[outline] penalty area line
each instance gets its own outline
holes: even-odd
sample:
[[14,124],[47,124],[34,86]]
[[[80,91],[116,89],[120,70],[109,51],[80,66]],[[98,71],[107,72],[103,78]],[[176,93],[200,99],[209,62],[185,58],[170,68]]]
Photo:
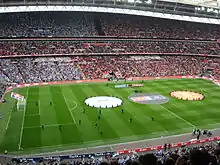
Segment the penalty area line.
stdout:
[[171,111],[162,105],[160,105],[163,109],[175,116],[188,124],[195,128],[196,126],[191,123],[178,115],[175,113]]

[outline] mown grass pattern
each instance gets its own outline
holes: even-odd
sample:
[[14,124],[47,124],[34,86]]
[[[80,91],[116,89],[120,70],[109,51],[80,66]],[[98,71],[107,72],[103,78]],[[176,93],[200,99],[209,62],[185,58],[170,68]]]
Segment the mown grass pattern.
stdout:
[[[128,100],[128,96],[134,92],[135,88],[127,88],[117,89],[113,87],[115,83],[109,83],[108,87],[105,83],[75,84],[33,87],[16,89],[14,90],[27,98],[26,112],[13,110],[16,103],[7,93],[6,98],[7,102],[0,105],[0,114],[3,114],[3,119],[0,119],[0,151],[2,152],[6,149],[10,152],[19,151],[19,143],[21,137],[21,144],[20,149],[23,153],[30,151],[34,152],[51,151],[59,149],[86,147],[94,145],[101,145],[110,143],[123,142],[167,135],[177,133],[183,133],[191,130],[195,126],[200,128],[204,128],[213,123],[211,127],[215,127],[214,123],[220,123],[220,88],[211,82],[206,80],[198,79],[172,79],[168,80],[153,80],[144,82],[145,87],[138,87],[143,92],[158,93],[167,97],[171,100],[167,103],[162,105],[144,105],[135,103]],[[123,100],[124,104],[120,107],[109,109],[102,109],[101,120],[98,120],[98,109],[89,107],[84,104],[85,98],[101,95],[117,96]],[[205,99],[201,101],[184,101],[169,97],[169,93],[175,90],[189,90],[204,93]],[[129,117],[133,117],[133,123],[129,122]],[[121,114],[122,107],[126,113]],[[22,129],[22,120],[24,116],[24,123]],[[41,129],[41,125],[45,125],[45,129]],[[95,129],[95,123],[98,123],[98,127]],[[8,119],[11,114],[11,118],[9,124]],[[62,130],[59,129],[59,125],[62,125]],[[83,108],[87,110],[83,114]],[[81,125],[77,122],[81,120]],[[8,130],[4,128],[8,125]],[[152,116],[155,120],[151,121]],[[103,135],[99,134],[103,131]],[[22,137],[20,136],[22,130]]]

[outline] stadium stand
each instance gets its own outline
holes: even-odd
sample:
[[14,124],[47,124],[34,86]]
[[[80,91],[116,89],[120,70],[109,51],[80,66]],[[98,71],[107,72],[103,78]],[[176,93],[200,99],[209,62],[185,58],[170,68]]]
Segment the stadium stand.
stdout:
[[[70,41],[0,41],[0,56],[2,57],[0,61],[0,97],[1,97],[8,83],[27,83],[89,79],[108,78],[109,74],[113,72],[118,78],[141,77],[173,76],[178,75],[200,75],[208,70],[212,72],[209,77],[220,80],[220,59],[216,57],[210,57],[206,55],[220,55],[220,43],[215,41],[220,38],[220,28],[216,25],[205,25],[197,23],[184,22],[151,18],[146,18],[131,16],[119,15],[112,17],[112,15],[105,15],[99,16],[95,14],[74,14],[54,12],[40,12],[35,13],[2,14],[0,18],[0,38],[30,37],[106,37],[106,41],[96,42],[92,41],[88,42]],[[62,164],[81,165],[120,165],[124,164],[129,165],[185,165],[189,164],[194,165],[220,165],[220,145],[217,146],[209,144],[195,147],[187,147],[155,151],[144,155],[133,153],[122,155],[116,155],[112,153],[108,155],[95,157],[91,156],[87,158],[83,157],[78,157],[70,159],[51,158],[41,159],[39,161],[23,159],[11,159],[4,156],[0,156],[0,164]],[[152,38],[152,41],[107,41],[108,37],[120,37]],[[189,54],[198,56],[176,56],[175,53],[182,55]],[[155,38],[167,39],[165,41],[156,41]],[[185,41],[172,41],[168,39],[180,39]],[[140,56],[145,53],[152,53],[152,55]],[[53,57],[40,57],[43,55],[49,55]],[[96,56],[87,56],[96,53]],[[29,54],[31,57],[22,57]],[[189,41],[188,39],[198,40],[196,41]],[[54,56],[59,54],[59,58]],[[5,58],[6,56],[15,58]],[[168,55],[171,53],[175,55]],[[14,57],[18,56],[22,58]]]
[[103,30],[107,36],[134,36],[150,38],[159,38],[192,39],[203,39],[207,40],[214,39],[218,39],[219,37],[219,29],[218,25],[208,25],[204,26],[201,24],[186,22],[177,21],[162,19],[154,18],[138,17],[138,19],[134,16],[123,15],[119,15],[112,17],[112,15],[107,15],[109,16],[105,16],[102,18],[103,26]]
[[67,12],[61,12],[63,13],[55,12],[38,12],[36,13],[24,13],[2,14],[0,19],[2,23],[1,22],[0,29],[0,37],[40,37],[63,36],[91,36],[96,35],[95,27],[94,27],[92,18],[87,13],[86,15],[80,14],[70,14]]
[[205,69],[209,69],[213,72],[210,76],[216,79],[219,79],[220,63],[220,58],[202,57],[196,56],[192,57],[186,56],[156,56],[150,55],[152,56],[87,56],[65,57],[42,57],[23,58],[1,59],[0,65],[4,70],[4,76],[12,82],[20,83],[37,82],[65,81],[69,80],[90,79],[94,79],[107,78],[112,71],[118,78],[141,77],[175,76],[196,75],[201,74]]
[[218,25],[209,25],[203,26],[203,24],[168,20],[153,18],[139,17],[135,16],[117,15],[105,14],[101,15],[95,14],[89,14],[62,12],[37,12],[35,13],[24,13],[2,14],[0,20],[1,23],[0,28],[0,37],[65,37],[82,36],[86,37],[93,36],[131,36],[151,38],[162,38],[185,39],[193,39],[216,40],[220,38],[220,31]]
[[1,98],[4,92],[6,87],[5,84],[0,83],[0,98]]
[[46,54],[52,55],[57,54],[61,55],[83,53],[81,54],[98,53],[166,53],[179,53],[207,55],[207,54],[214,55],[220,55],[220,43],[214,42],[201,42],[167,41],[150,41],[146,42],[136,41],[123,41],[101,42],[90,42],[64,41],[19,41],[15,42],[0,42],[0,56],[27,55],[42,55]]

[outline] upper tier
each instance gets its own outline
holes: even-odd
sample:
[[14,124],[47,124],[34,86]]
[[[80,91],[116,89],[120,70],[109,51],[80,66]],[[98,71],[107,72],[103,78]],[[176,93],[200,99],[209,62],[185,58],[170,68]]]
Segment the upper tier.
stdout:
[[220,30],[219,25],[212,25],[170,20],[146,17],[124,15],[108,14],[87,13],[71,12],[36,12],[34,13],[24,13],[2,14],[0,16],[0,37],[6,38],[7,37],[90,37],[99,36],[97,37],[106,36],[104,37],[113,36],[133,36],[149,38],[159,38],[186,39],[184,38],[210,40],[214,39],[216,40],[220,38]]

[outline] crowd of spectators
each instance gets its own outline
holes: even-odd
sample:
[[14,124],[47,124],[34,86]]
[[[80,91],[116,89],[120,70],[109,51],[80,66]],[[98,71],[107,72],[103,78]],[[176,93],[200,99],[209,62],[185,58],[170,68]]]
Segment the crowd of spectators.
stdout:
[[150,38],[160,38],[187,39],[204,39],[202,40],[219,39],[220,37],[220,30],[219,25],[214,25],[194,23],[191,22],[179,21],[163,19],[144,17],[137,16],[123,15],[110,15],[106,16],[106,15],[102,17],[103,26],[103,30],[107,36],[134,36]]
[[115,56],[92,56],[90,57],[78,58],[78,62],[80,67],[86,78],[92,79],[97,78],[102,78],[106,76],[106,74],[114,72],[118,78],[141,77],[149,77],[168,76],[172,76],[197,75],[201,74],[204,70],[204,68],[208,68],[212,70],[214,78],[220,79],[219,74],[220,67],[219,66],[220,62],[219,58],[198,57],[178,56]]
[[130,36],[152,38],[156,38],[191,39],[199,39],[210,40],[214,39],[216,40],[220,38],[220,28],[216,25],[211,25],[180,21],[162,19],[156,18],[136,16],[113,14],[103,14],[71,12],[32,12],[27,13],[23,13],[1,14],[0,21],[0,37],[71,37],[110,36]]
[[160,41],[150,41],[146,42],[136,41],[122,41],[102,42],[96,43],[98,42],[90,42],[90,43],[71,41],[29,41],[21,41],[19,42],[0,42],[0,56],[21,55],[27,55],[58,54],[62,55],[69,54],[77,54],[106,53],[175,53],[202,54],[209,54],[220,55],[220,43],[214,42],[194,42]]
[[5,77],[9,78],[11,83],[21,83],[40,82],[61,81],[65,81],[79,79],[83,79],[82,75],[79,70],[73,63],[69,57],[61,58],[56,57],[56,58],[50,57],[52,58],[33,58],[11,59],[3,59],[0,61],[0,65],[3,69],[4,77]]
[[[4,93],[6,86],[4,83],[0,83],[0,100],[1,100],[2,96]],[[0,101],[0,102],[1,102],[1,101]]]
[[[147,38],[179,39],[212,40],[216,40],[207,42],[171,41],[150,41],[146,42],[136,41],[125,41],[103,42],[97,43],[91,42],[85,43],[73,41],[32,41],[0,42],[0,56],[27,55],[57,54],[63,57],[40,57],[18,58],[2,58],[0,61],[0,99],[8,83],[21,83],[63,81],[85,79],[89,79],[108,78],[110,73],[114,73],[119,78],[142,77],[198,75],[207,70],[211,70],[211,77],[220,80],[220,58],[214,58],[206,56],[170,56],[166,55],[160,56],[153,55],[149,56],[127,56],[118,54],[128,53],[132,54],[151,53],[171,53],[207,55],[220,55],[220,43],[216,42],[220,37],[220,29],[218,25],[207,25],[195,23],[136,16],[103,14],[103,15],[68,12],[37,12],[31,13],[2,14],[0,17],[0,37],[6,38],[11,37],[71,37],[124,36]],[[22,161],[24,162],[12,162],[11,158],[0,157],[0,164],[43,164],[92,165],[220,165],[220,145],[216,147],[212,145],[204,145],[191,148],[187,147],[172,149],[162,150],[140,155],[136,153],[125,155],[101,157],[97,158],[62,160],[50,160],[38,162]],[[100,53],[104,54],[111,53],[116,56],[77,56],[77,53],[85,55],[92,53]],[[76,56],[66,57],[67,54],[75,55]]]
[[47,165],[59,165],[57,164],[64,165],[220,165],[220,146],[211,144],[205,144],[203,145],[188,147],[169,149],[169,148],[148,153],[136,153],[132,152],[132,153],[125,155],[118,155],[117,153],[106,156],[98,157],[94,157],[92,156],[88,158],[82,157],[84,158],[61,159],[55,158],[57,159],[48,158],[44,160],[39,161],[39,162],[22,159],[21,160],[11,161],[15,159],[4,158],[0,159],[8,164],[8,165],[13,164],[19,164],[30,165],[34,164]]
[[61,57],[40,57],[18,58],[4,59],[4,58],[0,60],[0,68],[2,68],[2,79],[5,78],[5,81],[16,83],[44,82],[59,81],[63,81],[85,79],[91,79],[108,78],[111,73],[115,74],[117,78],[144,77],[173,76],[198,75],[202,73],[206,70],[212,70],[210,76],[216,79],[220,79],[219,75],[220,69],[220,58],[216,58],[196,56],[155,56],[151,55],[147,56],[106,56],[83,56]]
[[79,37],[86,36],[92,36],[97,35],[93,22],[92,18],[89,14],[65,12],[31,12],[29,13],[23,13],[1,14],[0,21],[1,22],[0,27],[0,37],[56,37],[71,36],[71,37],[75,36]]

